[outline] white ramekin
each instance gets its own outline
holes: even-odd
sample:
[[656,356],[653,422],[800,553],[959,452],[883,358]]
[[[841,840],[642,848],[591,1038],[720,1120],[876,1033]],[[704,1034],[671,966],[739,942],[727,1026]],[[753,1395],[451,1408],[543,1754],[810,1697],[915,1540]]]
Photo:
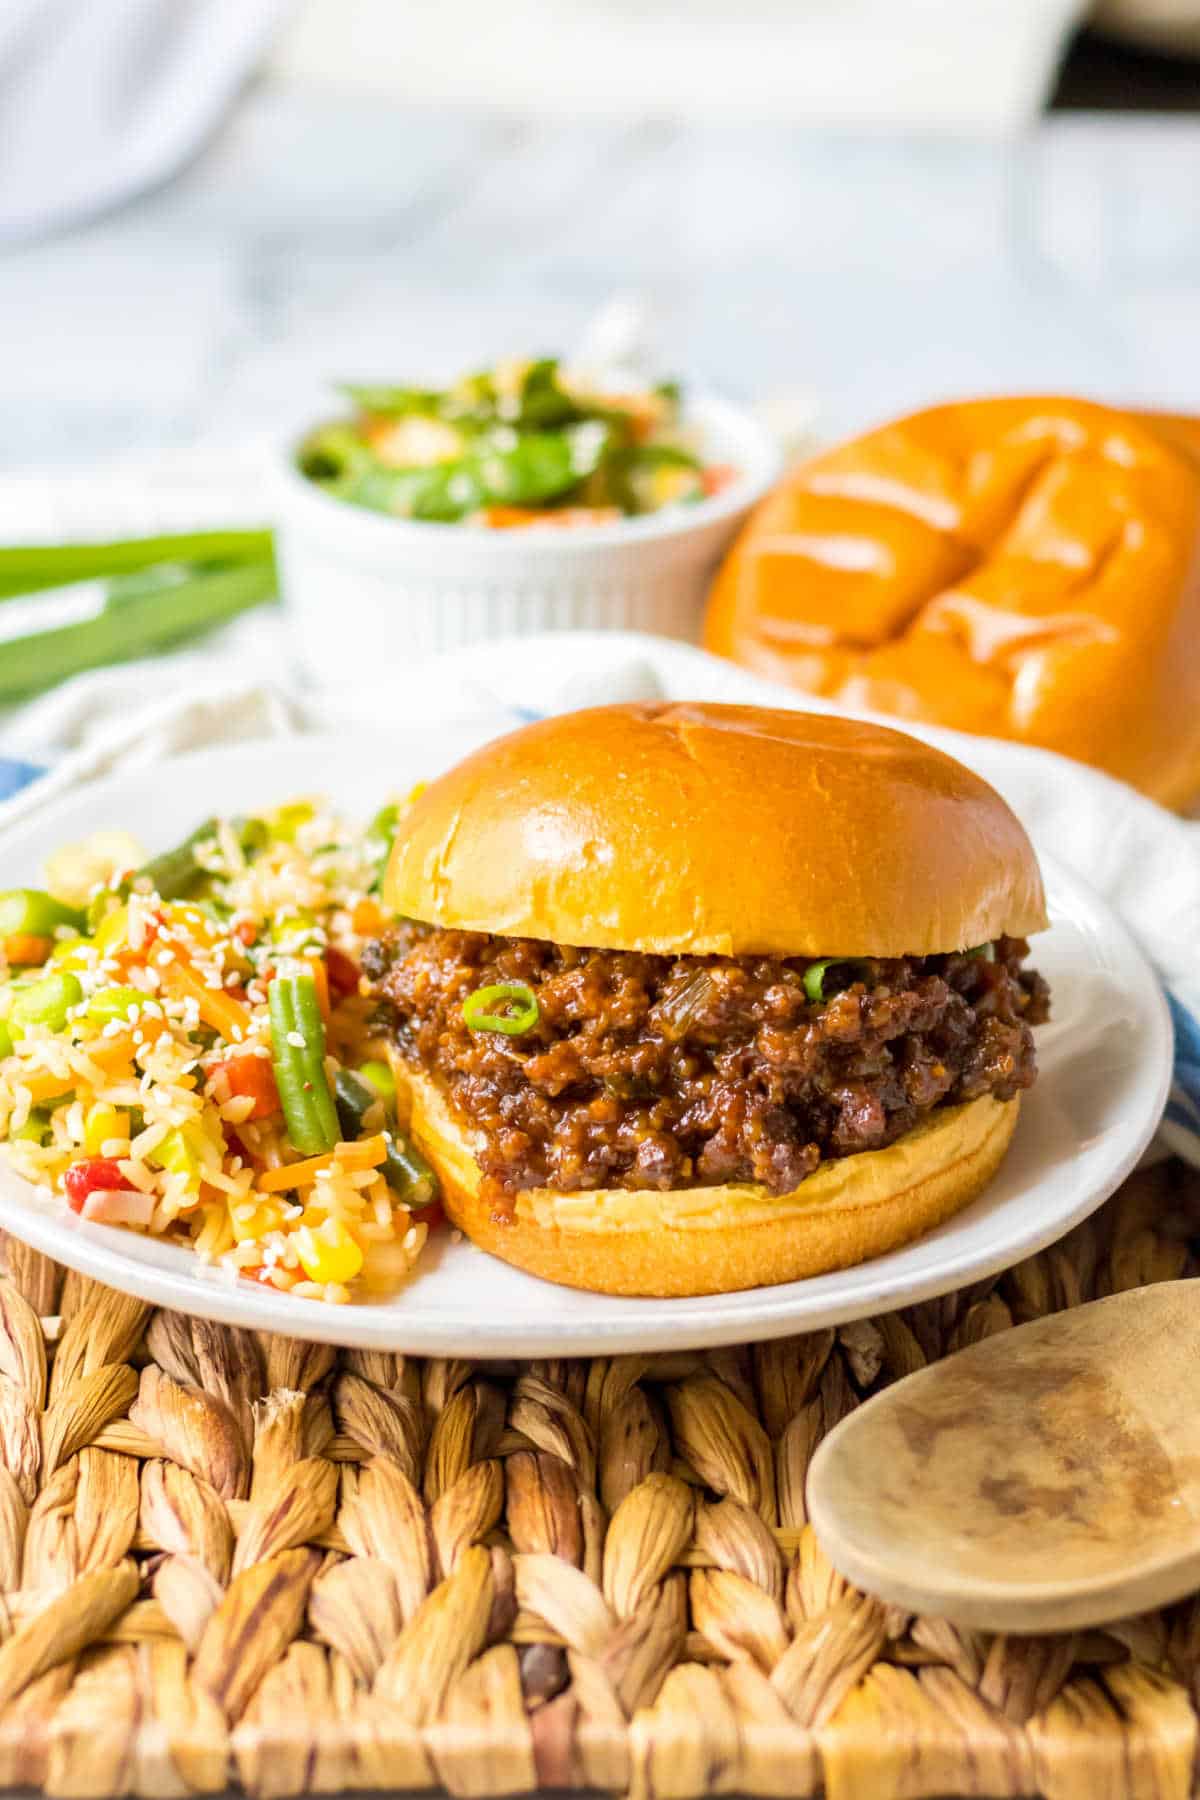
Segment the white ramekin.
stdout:
[[739,476],[727,489],[699,503],[594,528],[497,531],[392,519],[337,500],[300,474],[294,462],[296,440],[288,441],[277,461],[275,514],[281,585],[295,651],[309,672],[326,684],[376,674],[455,647],[512,635],[558,629],[631,629],[694,641],[707,586],[718,558],[746,513],[778,476],[780,459],[775,442],[748,414],[712,397],[689,405],[686,422],[698,432],[707,462],[738,468]]

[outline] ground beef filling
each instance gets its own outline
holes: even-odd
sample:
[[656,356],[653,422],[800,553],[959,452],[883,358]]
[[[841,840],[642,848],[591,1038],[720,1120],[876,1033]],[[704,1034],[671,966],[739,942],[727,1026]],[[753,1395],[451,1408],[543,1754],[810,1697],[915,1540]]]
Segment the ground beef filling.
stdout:
[[[363,965],[381,1001],[381,1019],[403,1053],[437,1080],[463,1120],[483,1136],[480,1160],[490,1200],[502,1216],[520,1189],[656,1188],[752,1181],[779,1195],[797,1187],[823,1160],[879,1148],[906,1134],[930,1109],[990,1094],[1006,1101],[1035,1081],[1033,1026],[1048,1015],[1048,990],[1040,975],[1023,968],[1025,941],[1001,938],[990,952],[836,965],[824,975],[826,998],[814,1003],[804,992],[808,959],[672,957],[583,949],[403,923],[368,948]],[[475,989],[506,981],[526,984],[537,996],[538,1023],[519,1037],[468,1029],[462,1006]]]

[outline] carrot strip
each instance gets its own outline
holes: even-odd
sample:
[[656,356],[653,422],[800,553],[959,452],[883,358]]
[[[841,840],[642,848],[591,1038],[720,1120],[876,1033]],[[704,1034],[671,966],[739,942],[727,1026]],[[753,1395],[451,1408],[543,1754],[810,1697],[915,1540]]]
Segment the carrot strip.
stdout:
[[228,1042],[236,1042],[248,1038],[251,1032],[251,1014],[241,1002],[226,992],[208,987],[186,963],[178,959],[162,972],[164,985],[175,997],[195,1000],[201,1020]]
[[54,947],[54,938],[28,933],[17,933],[4,938],[2,947],[4,956],[9,965],[31,966],[44,964]]
[[[99,1039],[77,1046],[106,1073],[112,1074],[119,1070],[122,1064],[131,1063],[134,1046],[129,1034],[116,1037]],[[11,1078],[29,1090],[35,1104],[70,1091],[76,1086],[78,1078],[70,1072],[63,1076],[32,1072],[26,1076],[18,1075]]]
[[347,1172],[359,1172],[380,1166],[386,1160],[387,1150],[385,1135],[381,1133],[355,1143],[339,1143],[332,1151],[310,1158],[264,1171],[255,1183],[257,1192],[268,1194],[309,1185],[335,1161]]
[[353,930],[360,935],[369,935],[379,930],[384,922],[384,915],[378,904],[368,896],[356,903],[351,916]]
[[315,954],[308,954],[303,959],[313,977],[318,1007],[324,1024],[328,1026],[330,1019],[330,993],[327,967],[324,958]]

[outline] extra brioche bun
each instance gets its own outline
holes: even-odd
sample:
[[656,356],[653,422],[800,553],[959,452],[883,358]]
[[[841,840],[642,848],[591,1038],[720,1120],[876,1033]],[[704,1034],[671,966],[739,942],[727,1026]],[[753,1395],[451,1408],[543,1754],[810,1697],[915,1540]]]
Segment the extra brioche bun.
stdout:
[[909,1243],[956,1213],[985,1187],[1002,1160],[1016,1125],[1020,1103],[984,1097],[965,1105],[934,1111],[909,1134],[886,1148],[824,1163],[790,1195],[772,1196],[752,1183],[668,1191],[592,1190],[566,1194],[547,1189],[519,1193],[513,1222],[499,1222],[480,1193],[480,1175],[471,1135],[455,1117],[438,1086],[393,1055],[399,1093],[408,1100],[410,1133],[438,1172],[446,1214],[475,1244],[513,1265],[561,1285],[626,1296],[675,1297],[732,1291],[790,1281],[857,1264]]
[[1051,748],[1122,778],[1166,805],[1185,807],[1200,794],[1200,420],[1125,412],[1073,398],[993,398],[940,406],[888,424],[799,465],[756,509],[723,564],[711,594],[704,632],[705,646],[758,672],[850,706]]
[[[1046,925],[1042,882],[1032,847],[1014,815],[988,785],[947,756],[890,729],[791,711],[694,704],[616,706],[552,718],[489,745],[425,788],[403,820],[385,875],[384,903],[395,912],[436,925],[575,945],[678,955],[880,956],[937,955]],[[446,1213],[474,1242],[512,1264],[559,1283],[616,1294],[671,1296],[727,1291],[792,1280],[876,1257],[932,1228],[976,1196],[1001,1162],[1016,1123],[1019,1104],[986,1098],[936,1111],[889,1148],[825,1162],[791,1194],[775,1197],[754,1183],[660,1191],[522,1191],[511,1222],[499,1221],[482,1193],[477,1138],[430,1076],[392,1055],[412,1134],[440,1176]]]
[[995,790],[955,760],[895,730],[795,711],[689,703],[620,705],[553,717],[488,745],[427,786],[404,819],[385,874],[384,903],[392,911],[435,925],[576,945],[677,955],[924,956],[1038,931],[1047,924],[1042,883],[1034,852],[1021,825]]

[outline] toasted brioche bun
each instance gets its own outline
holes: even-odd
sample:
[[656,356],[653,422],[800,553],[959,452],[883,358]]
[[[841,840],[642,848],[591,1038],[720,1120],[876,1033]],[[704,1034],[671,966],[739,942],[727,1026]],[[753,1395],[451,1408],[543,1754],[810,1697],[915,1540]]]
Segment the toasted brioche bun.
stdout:
[[801,464],[762,502],[737,538],[712,589],[704,632],[706,647],[770,677],[848,705],[1050,748],[1120,777],[1167,805],[1184,807],[1200,793],[1200,421],[1171,415],[1137,414],[1063,397],[991,398],[940,406],[897,420]]
[[725,1292],[786,1282],[852,1266],[911,1242],[962,1209],[985,1187],[1005,1154],[1018,1118],[1019,1100],[1002,1103],[990,1097],[933,1112],[911,1132],[887,1148],[826,1162],[792,1193],[775,1197],[751,1183],[658,1192],[614,1189],[561,1193],[546,1188],[518,1194],[513,1222],[499,1223],[480,1194],[481,1177],[471,1140],[434,1082],[393,1056],[399,1093],[407,1100],[410,1132],[439,1175],[446,1214],[474,1243],[512,1265],[562,1285],[625,1296],[674,1297]]
[[997,792],[955,760],[897,731],[844,719],[784,710],[688,703],[620,705],[553,717],[488,745],[427,786],[406,815],[393,847],[383,890],[386,907],[430,924],[580,946],[685,955],[920,956],[960,950],[1008,934],[1021,937],[1046,926],[1043,888],[1034,852],[1021,825]]

